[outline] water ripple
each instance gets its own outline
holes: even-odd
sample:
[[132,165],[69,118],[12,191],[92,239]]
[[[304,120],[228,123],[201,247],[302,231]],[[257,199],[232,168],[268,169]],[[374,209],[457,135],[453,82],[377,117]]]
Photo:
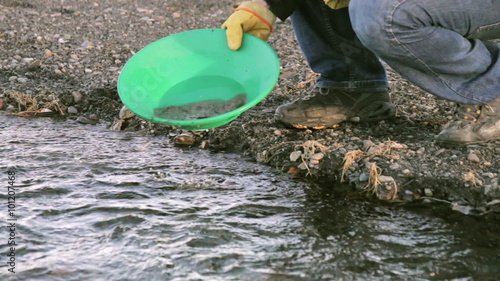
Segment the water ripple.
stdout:
[[[490,280],[500,274],[499,242],[483,233],[498,233],[498,228],[476,233],[481,224],[429,216],[425,213],[338,197],[331,189],[292,181],[284,176],[273,173],[272,169],[248,162],[244,157],[233,155],[215,155],[203,150],[184,150],[163,147],[164,139],[130,135],[109,131],[103,126],[83,126],[70,122],[55,122],[48,119],[29,119],[0,116],[1,141],[0,166],[16,171],[18,195],[19,272],[4,279],[5,264],[0,265],[2,280],[180,280],[427,280],[432,277],[453,280],[477,279]],[[7,252],[7,244],[1,244],[0,252]],[[6,200],[6,195],[0,192],[0,200]]]

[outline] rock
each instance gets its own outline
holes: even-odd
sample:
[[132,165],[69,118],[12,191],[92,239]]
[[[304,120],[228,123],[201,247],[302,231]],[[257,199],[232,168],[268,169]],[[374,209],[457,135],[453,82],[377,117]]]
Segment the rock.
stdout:
[[454,211],[456,211],[462,213],[466,215],[469,215],[471,213],[472,209],[470,206],[462,206],[457,204],[453,204],[452,209]]
[[291,153],[289,159],[290,157],[290,161],[294,162],[298,160],[302,154],[302,152],[300,151],[295,151]]
[[367,152],[367,155],[378,155],[382,153],[382,150],[381,145],[374,145],[370,147]]
[[111,126],[110,129],[116,131],[120,131],[125,121],[126,120],[121,119],[119,120],[115,120]]
[[394,178],[390,176],[386,176],[382,175],[380,176],[379,176],[378,180],[382,183],[390,182],[394,182]]
[[434,154],[437,156],[441,154],[447,150],[443,148],[439,150]]
[[73,98],[74,96],[74,101],[75,103],[79,103],[82,99],[82,94],[78,92],[74,91],[73,93],[72,91]]
[[303,170],[307,170],[308,169],[307,165],[303,162],[299,164],[298,169]]
[[23,58],[22,61],[23,63],[28,64],[34,61],[34,59],[32,58]]
[[67,110],[68,114],[77,114],[78,112],[78,110],[73,106],[69,106]]
[[371,147],[375,145],[371,140],[364,140],[363,143],[363,148],[364,150],[368,150]]
[[283,133],[279,130],[275,130],[273,133],[277,136],[281,136],[282,134]]
[[195,136],[194,136],[190,134],[181,134],[174,137],[173,140],[174,145],[189,146],[191,146],[195,144],[196,140]]
[[479,163],[480,161],[479,157],[473,152],[471,151],[467,156],[467,160],[471,161],[472,162]]
[[51,56],[53,55],[51,51],[47,49],[47,50],[44,51],[44,57],[47,58],[53,57]]
[[54,112],[48,108],[44,108],[40,109],[37,113],[37,114],[44,115],[52,115]]
[[6,109],[6,111],[11,112],[17,111],[16,110],[16,108],[11,104],[9,104]]
[[324,153],[320,153],[322,152],[314,154],[311,156],[311,160],[318,160],[318,161],[324,158],[325,154],[324,156]]
[[394,170],[396,170],[400,168],[400,165],[398,163],[394,163],[390,165],[389,168],[389,169]]
[[31,63],[30,63],[26,69],[28,71],[35,71],[39,69],[41,67],[42,63],[40,60],[36,60]]
[[362,182],[367,182],[369,179],[369,175],[366,173],[361,173],[359,177],[359,181]]
[[424,188],[424,195],[427,197],[433,197],[433,193],[431,189],[429,188]]
[[122,120],[129,119],[135,116],[136,115],[125,106],[123,106],[120,111],[119,114],[119,119],[124,119]]
[[84,124],[91,124],[93,125],[97,124],[97,120],[95,120],[81,116],[80,116],[75,120],[79,123]]
[[309,165],[318,165],[319,164],[319,160],[317,160],[311,159],[309,163],[311,164]]

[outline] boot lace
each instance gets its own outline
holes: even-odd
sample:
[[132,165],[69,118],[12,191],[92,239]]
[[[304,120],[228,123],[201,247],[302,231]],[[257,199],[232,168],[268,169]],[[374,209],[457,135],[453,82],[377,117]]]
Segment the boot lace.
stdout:
[[457,121],[461,121],[465,123],[472,123],[477,121],[481,114],[483,106],[477,105],[467,105],[459,104],[457,109],[456,111],[456,115],[455,120]]

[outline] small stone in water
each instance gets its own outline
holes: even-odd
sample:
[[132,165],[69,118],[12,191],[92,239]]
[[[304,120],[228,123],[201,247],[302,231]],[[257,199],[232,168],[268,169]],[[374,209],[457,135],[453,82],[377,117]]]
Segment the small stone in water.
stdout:
[[242,106],[246,103],[247,95],[242,93],[227,101],[219,100],[207,100],[175,106],[170,106],[163,108],[155,108],[154,111],[156,117],[164,119],[181,120],[193,120],[211,117],[229,112]]

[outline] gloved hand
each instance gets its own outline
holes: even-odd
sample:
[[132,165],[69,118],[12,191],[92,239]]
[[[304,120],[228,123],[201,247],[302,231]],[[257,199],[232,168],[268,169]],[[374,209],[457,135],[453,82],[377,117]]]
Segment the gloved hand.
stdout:
[[259,3],[248,1],[244,1],[235,9],[236,11],[226,20],[222,26],[223,29],[227,29],[226,33],[229,49],[236,50],[240,48],[242,43],[243,33],[248,33],[257,37],[263,40],[267,40],[273,28],[273,26],[276,20],[276,16],[267,8]]
[[325,4],[327,4],[330,8],[335,9],[339,9],[344,8],[349,6],[349,1],[351,0],[324,0]]

